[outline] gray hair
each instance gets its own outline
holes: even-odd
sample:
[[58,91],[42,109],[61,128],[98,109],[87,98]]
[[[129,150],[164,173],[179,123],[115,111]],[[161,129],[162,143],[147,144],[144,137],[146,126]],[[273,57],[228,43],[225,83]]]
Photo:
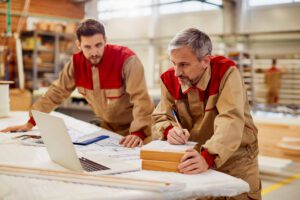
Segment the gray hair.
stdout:
[[209,36],[205,33],[195,28],[188,28],[176,34],[169,44],[168,49],[169,54],[172,50],[178,49],[184,46],[189,46],[192,50],[192,52],[196,54],[197,57],[200,61],[205,55],[211,55],[212,49],[212,44],[210,39]]

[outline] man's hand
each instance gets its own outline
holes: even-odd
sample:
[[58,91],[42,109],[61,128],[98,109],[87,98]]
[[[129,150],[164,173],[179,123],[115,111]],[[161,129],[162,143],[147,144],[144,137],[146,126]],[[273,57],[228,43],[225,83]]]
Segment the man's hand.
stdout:
[[209,167],[206,161],[203,156],[202,156],[194,149],[188,149],[181,159],[181,163],[178,165],[178,169],[180,173],[187,174],[195,174],[203,172],[207,170],[208,170]]
[[173,127],[169,132],[167,136],[167,141],[171,144],[185,144],[188,140],[190,136],[190,135],[189,131],[186,129],[182,129],[177,127]]
[[140,146],[143,142],[141,138],[135,135],[128,135],[126,136],[120,140],[119,144],[123,145],[124,147],[131,148],[138,146]]
[[32,124],[28,122],[29,123],[27,123],[23,125],[14,126],[8,127],[2,130],[0,130],[0,132],[17,132],[30,131],[33,127],[33,125]]

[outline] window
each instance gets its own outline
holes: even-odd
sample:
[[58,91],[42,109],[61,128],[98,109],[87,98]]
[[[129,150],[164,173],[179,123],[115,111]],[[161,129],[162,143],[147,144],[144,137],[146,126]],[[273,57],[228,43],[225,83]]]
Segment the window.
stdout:
[[280,4],[291,3],[300,2],[300,0],[249,0],[249,5],[252,6],[258,6],[269,5]]
[[[181,13],[193,12],[207,10],[215,10],[219,9],[219,6],[217,5],[222,5],[221,1],[207,1],[213,3],[213,4],[203,3],[204,2],[196,1],[187,1],[174,3],[168,4],[163,4],[163,2],[169,1],[167,0],[161,0],[162,5],[159,8],[159,10],[160,14],[164,14]],[[215,2],[219,2],[217,3],[219,4],[213,5]]]
[[128,17],[145,16],[150,15],[152,10],[150,6],[152,2],[152,0],[99,0],[98,2],[98,6],[99,18],[102,20],[121,17]]
[[107,20],[112,18],[131,17],[144,16],[148,16],[152,14],[152,10],[154,6],[159,6],[159,14],[183,13],[199,11],[206,10],[214,10],[219,9],[222,5],[222,0],[206,0],[206,3],[198,0],[184,0],[186,1],[180,0],[155,0],[157,1],[149,0],[98,0],[98,5],[99,19],[103,20]]

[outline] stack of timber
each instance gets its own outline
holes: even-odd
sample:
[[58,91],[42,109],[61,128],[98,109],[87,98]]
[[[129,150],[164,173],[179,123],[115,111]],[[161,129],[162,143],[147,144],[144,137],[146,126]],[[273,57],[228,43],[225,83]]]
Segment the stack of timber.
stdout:
[[194,148],[196,144],[195,142],[189,142],[183,145],[172,145],[165,141],[155,140],[157,141],[153,141],[146,145],[142,147],[140,154],[140,157],[142,161],[142,169],[144,170],[163,171],[174,172],[178,172],[178,166],[182,157],[187,149],[192,148]]

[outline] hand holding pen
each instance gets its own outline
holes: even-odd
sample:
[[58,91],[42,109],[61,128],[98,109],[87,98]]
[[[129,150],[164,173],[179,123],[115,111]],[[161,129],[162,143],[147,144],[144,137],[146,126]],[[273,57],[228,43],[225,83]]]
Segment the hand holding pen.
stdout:
[[187,129],[183,129],[179,121],[175,110],[172,110],[172,113],[175,119],[177,126],[178,127],[173,127],[169,132],[167,136],[167,141],[171,144],[185,144],[188,140],[190,136],[190,134],[188,130]]

